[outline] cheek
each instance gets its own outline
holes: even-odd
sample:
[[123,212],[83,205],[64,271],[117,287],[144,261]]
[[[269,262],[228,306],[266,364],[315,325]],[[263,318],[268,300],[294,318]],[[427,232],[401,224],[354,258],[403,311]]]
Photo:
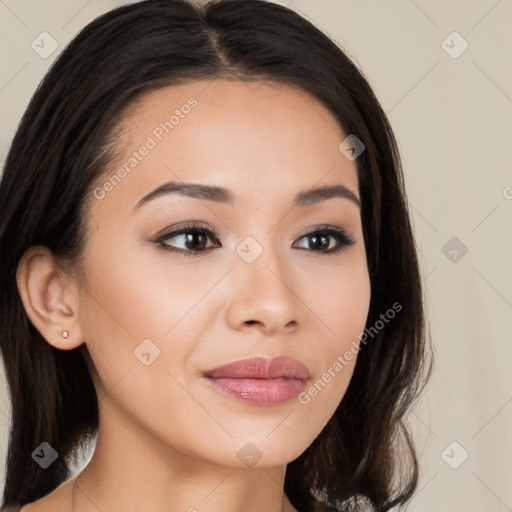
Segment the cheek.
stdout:
[[[302,405],[311,409],[310,421],[315,422],[319,428],[330,418],[342,399],[347,389],[354,370],[360,347],[360,336],[364,331],[369,310],[371,294],[371,286],[364,255],[359,254],[346,260],[346,264],[331,270],[328,276],[321,276],[323,286],[319,286],[314,293],[307,295],[312,308],[317,314],[318,332],[322,332],[315,345],[310,347],[310,356],[318,360],[317,373],[297,401]],[[309,290],[316,290],[310,286]]]
[[322,286],[314,287],[310,276],[307,287],[311,291],[306,298],[316,305],[318,321],[324,325],[324,339],[323,347],[325,354],[330,357],[330,363],[334,362],[332,358],[349,347],[354,339],[358,342],[358,336],[364,330],[369,310],[371,294],[371,285],[366,263],[366,258],[364,250],[360,249],[347,256],[346,260],[340,259],[339,265],[323,270],[317,276],[317,282],[322,282]]
[[[104,387],[109,390],[130,370],[129,380],[140,379],[142,394],[145,384],[156,379],[170,380],[163,368],[180,368],[193,348],[180,333],[192,328],[193,314],[187,314],[207,290],[207,284],[191,272],[185,274],[179,267],[165,261],[167,255],[163,252],[157,256],[151,255],[151,264],[146,256],[154,248],[146,248],[142,252],[120,238],[111,237],[109,243],[92,245],[87,260],[87,280],[82,289],[83,298],[80,313],[80,326],[89,351]],[[142,360],[148,359],[154,362],[146,368]]]
[[[88,321],[84,322],[87,328],[101,325],[103,331],[94,333],[101,337],[108,334],[112,341],[130,339],[132,343],[148,338],[162,339],[176,326],[188,321],[187,314],[207,290],[208,283],[200,273],[189,271],[184,271],[182,266],[172,263],[180,260],[155,247],[138,245],[134,235],[125,233],[124,237],[113,239],[109,236],[109,243],[104,245],[96,243],[97,251],[93,245],[89,253],[88,273],[86,294]],[[95,339],[91,332],[91,340]],[[97,236],[97,241],[103,237]]]
[[[190,355],[194,350],[192,335],[194,314],[186,315],[207,290],[207,283],[189,273],[185,273],[177,267],[164,263],[166,254],[162,254],[162,265],[157,264],[158,258],[150,264],[141,260],[133,249],[126,248],[130,257],[123,260],[120,256],[123,252],[102,250],[99,257],[89,258],[87,288],[84,292],[84,306],[80,313],[80,322],[99,382],[99,399],[106,395],[105,408],[111,408],[107,403],[110,397],[130,419],[135,424],[143,424],[145,429],[170,440],[182,439],[186,430],[175,418],[177,410],[186,410],[197,417],[204,419],[204,411],[192,399],[180,384],[186,381],[184,374]],[[123,435],[131,436],[131,432],[123,430]],[[122,242],[112,245],[119,248]],[[127,423],[124,418],[118,425]]]

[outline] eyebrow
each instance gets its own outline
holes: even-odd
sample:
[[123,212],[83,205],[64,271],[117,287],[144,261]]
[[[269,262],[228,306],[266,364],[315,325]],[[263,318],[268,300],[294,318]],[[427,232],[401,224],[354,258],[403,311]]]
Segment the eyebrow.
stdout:
[[[141,198],[133,210],[138,208],[148,202],[164,195],[175,194],[183,196],[207,200],[227,204],[234,205],[237,199],[230,190],[216,186],[193,183],[171,181],[161,185]],[[292,208],[301,207],[312,204],[316,204],[334,197],[339,197],[348,199],[361,208],[361,202],[351,190],[340,184],[310,189],[300,192],[293,201]]]

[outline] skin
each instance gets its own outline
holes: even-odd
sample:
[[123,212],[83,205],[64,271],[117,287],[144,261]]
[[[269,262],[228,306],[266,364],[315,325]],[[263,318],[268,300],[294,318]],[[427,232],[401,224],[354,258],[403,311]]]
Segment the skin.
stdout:
[[[281,405],[259,406],[217,392],[201,376],[203,371],[245,357],[290,355],[309,367],[311,386],[345,352],[364,329],[370,303],[370,286],[359,206],[346,198],[334,197],[312,205],[290,208],[297,193],[321,185],[343,184],[359,198],[356,166],[337,149],[346,137],[330,112],[312,97],[292,87],[265,82],[243,83],[221,80],[192,82],[155,91],[140,99],[124,117],[119,157],[107,176],[120,167],[170,113],[193,96],[199,103],[127,176],[101,199],[94,200],[87,217],[87,238],[83,267],[59,270],[48,248],[35,246],[26,251],[18,267],[18,284],[23,303],[32,322],[51,345],[64,351],[85,345],[92,359],[91,371],[99,399],[100,424],[95,454],[82,472],[45,497],[23,507],[22,512],[55,511],[112,511],[267,512],[295,511],[283,491],[286,465],[305,451],[327,423],[346,392],[356,360],[355,356],[306,406],[293,399]],[[171,253],[152,241],[158,233],[179,227],[192,220],[215,231],[222,246],[192,257]],[[227,187],[238,198],[235,205],[176,195],[161,196],[132,211],[139,200],[150,191],[171,179]],[[342,229],[355,241],[336,254],[326,254],[304,235],[325,223]],[[134,357],[134,350],[148,337],[162,351],[149,367]],[[253,263],[246,263],[234,249],[249,235],[264,249]],[[241,462],[236,453],[249,442],[256,446],[262,457],[252,468]],[[183,235],[164,243],[187,250]],[[66,340],[59,335],[64,328],[71,332]],[[339,245],[335,238],[329,237],[330,247]]]

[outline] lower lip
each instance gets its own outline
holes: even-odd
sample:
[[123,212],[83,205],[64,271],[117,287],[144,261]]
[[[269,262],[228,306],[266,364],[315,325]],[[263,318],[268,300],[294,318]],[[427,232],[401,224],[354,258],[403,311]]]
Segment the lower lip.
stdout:
[[305,386],[305,381],[299,379],[289,378],[261,379],[233,378],[207,378],[214,388],[222,392],[253,404],[263,406],[268,406],[281,404],[297,397],[303,390]]

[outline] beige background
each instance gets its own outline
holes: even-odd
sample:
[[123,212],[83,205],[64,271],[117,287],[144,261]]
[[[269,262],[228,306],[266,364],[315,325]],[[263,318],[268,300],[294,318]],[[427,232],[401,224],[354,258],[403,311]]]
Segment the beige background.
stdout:
[[[512,512],[512,332],[512,220],[512,1],[346,0],[285,0],[281,2],[302,13],[339,42],[364,71],[390,119],[401,149],[409,198],[429,301],[427,305],[437,362],[431,383],[409,421],[418,443],[422,468],[421,481],[409,510],[415,512]],[[106,0],[54,1],[0,0],[0,107],[1,111],[0,154],[2,162],[19,120],[33,91],[58,52],[86,23],[120,2]],[[30,43],[45,30],[59,43],[59,50],[45,60],[33,51]],[[2,384],[0,398],[0,456],[4,462],[10,406]]]

